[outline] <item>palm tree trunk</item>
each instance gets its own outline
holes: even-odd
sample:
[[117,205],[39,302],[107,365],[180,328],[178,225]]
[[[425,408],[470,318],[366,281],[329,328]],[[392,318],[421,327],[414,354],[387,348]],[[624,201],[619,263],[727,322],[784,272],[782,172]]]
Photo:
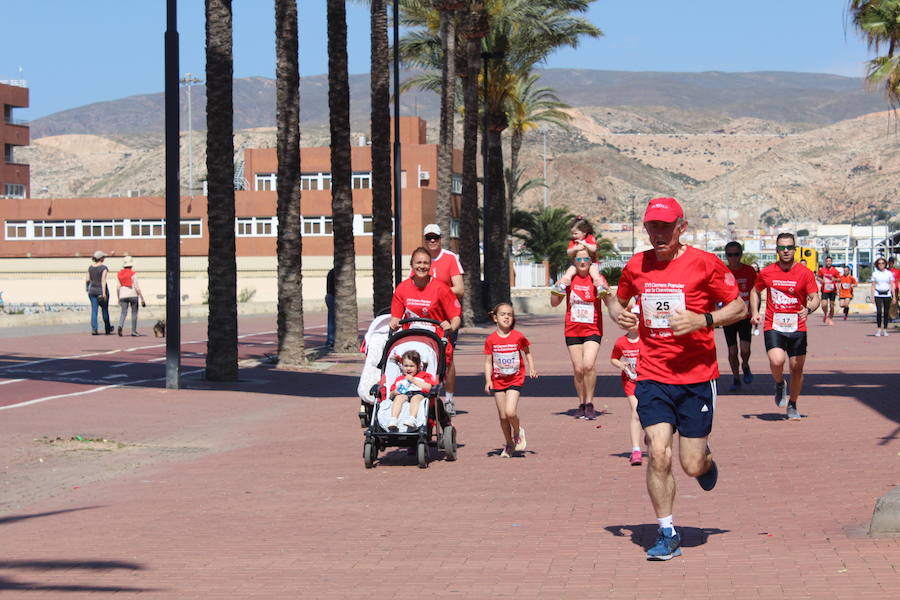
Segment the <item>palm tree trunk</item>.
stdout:
[[276,103],[278,168],[277,177],[277,216],[278,220],[277,243],[278,308],[277,319],[279,367],[291,367],[305,364],[304,323],[302,296],[302,250],[299,171],[300,159],[298,33],[297,0],[275,0],[276,51]]
[[452,161],[453,157],[456,78],[456,27],[455,4],[452,0],[434,0],[435,7],[440,13],[440,32],[443,54],[441,59],[442,73],[439,135],[437,169],[438,186],[437,195],[437,223],[444,234],[442,243],[445,248],[449,247],[450,237],[452,173]]
[[328,0],[327,7],[329,105],[331,142],[332,202],[332,219],[334,250],[335,288],[335,352],[358,352],[358,311],[356,296],[355,248],[353,230],[353,212],[351,178],[350,121],[350,102],[347,48],[347,33],[345,0]]
[[376,314],[381,310],[390,306],[393,288],[392,227],[392,201],[390,123],[389,59],[387,27],[387,6],[385,0],[371,0],[371,136],[373,237],[373,310]]
[[215,381],[232,381],[238,379],[237,350],[237,329],[234,167],[232,79],[233,75],[233,56],[231,0],[206,0],[206,49],[208,216],[209,240],[208,264],[209,296],[208,337],[206,364],[206,378]]
[[466,292],[463,298],[463,319],[466,326],[486,320],[486,315],[482,301],[481,267],[479,245],[478,200],[477,167],[479,116],[479,85],[478,78],[481,67],[481,42],[486,26],[486,15],[482,0],[469,1],[463,17],[467,68],[463,73],[464,103],[463,146],[463,183],[460,220],[460,257],[464,271],[464,284]]
[[512,129],[510,137],[510,168],[506,178],[507,188],[507,220],[511,219],[511,215],[514,208],[514,195],[516,192],[516,178],[519,167],[519,156],[523,140],[523,134],[520,130]]
[[506,116],[501,107],[488,107],[488,124],[487,139],[489,190],[490,197],[486,198],[485,210],[489,212],[490,227],[488,240],[485,240],[485,248],[490,247],[490,251],[486,254],[489,258],[485,265],[485,272],[490,279],[489,293],[489,305],[494,307],[498,302],[510,301],[510,277],[508,235],[509,231],[503,165],[502,131],[506,128],[507,122]]

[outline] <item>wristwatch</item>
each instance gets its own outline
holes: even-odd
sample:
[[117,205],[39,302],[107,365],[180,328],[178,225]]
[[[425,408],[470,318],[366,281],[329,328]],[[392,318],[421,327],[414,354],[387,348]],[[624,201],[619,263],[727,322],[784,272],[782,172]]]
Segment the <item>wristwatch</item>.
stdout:
[[708,313],[704,313],[705,321],[706,321],[706,325],[708,328],[712,328],[714,322],[713,317],[711,313],[707,312]]

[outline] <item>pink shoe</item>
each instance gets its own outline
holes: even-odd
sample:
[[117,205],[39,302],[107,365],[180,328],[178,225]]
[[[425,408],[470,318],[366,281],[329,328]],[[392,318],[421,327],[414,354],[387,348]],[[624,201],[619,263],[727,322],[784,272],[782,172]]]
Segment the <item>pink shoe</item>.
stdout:
[[642,454],[640,450],[632,450],[630,458],[630,464],[633,466],[640,466],[642,463]]

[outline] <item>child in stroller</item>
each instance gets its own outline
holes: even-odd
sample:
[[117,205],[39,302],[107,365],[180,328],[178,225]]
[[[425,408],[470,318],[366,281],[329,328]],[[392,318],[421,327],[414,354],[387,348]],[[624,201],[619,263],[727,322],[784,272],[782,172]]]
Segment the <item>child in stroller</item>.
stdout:
[[437,382],[431,374],[422,370],[422,360],[420,354],[414,350],[408,350],[402,355],[401,360],[403,373],[396,378],[391,387],[389,397],[393,400],[388,430],[392,432],[398,431],[398,420],[404,403],[409,402],[409,415],[402,424],[410,430],[414,430],[416,426],[415,416],[418,412],[420,402],[424,401],[424,396],[420,392],[428,393]]

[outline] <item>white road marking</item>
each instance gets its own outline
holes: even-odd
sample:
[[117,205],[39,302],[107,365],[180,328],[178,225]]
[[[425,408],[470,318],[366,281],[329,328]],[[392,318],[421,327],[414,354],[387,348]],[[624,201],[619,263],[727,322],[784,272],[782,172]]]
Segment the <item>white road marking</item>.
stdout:
[[0,385],[2,385],[25,381],[25,379],[12,379],[0,382]]
[[[50,400],[91,394],[102,391],[119,387],[125,387],[125,384],[120,383],[107,385],[83,391],[40,398],[35,399],[12,405],[0,407],[0,410],[6,410],[45,402]],[[137,385],[153,381],[165,380],[167,377],[158,377],[131,382],[127,385]],[[203,372],[204,368],[183,373],[182,376],[185,376]]]
[[88,372],[90,370],[84,369],[80,370],[76,370],[63,372],[56,374],[59,376],[64,376],[77,374],[84,373]]
[[126,374],[113,374],[104,377],[101,379],[107,380],[111,379],[128,377],[128,375]]
[[112,364],[109,368],[113,369],[117,368],[121,368],[127,366],[135,364],[136,363],[126,362],[122,362],[124,363],[120,363],[113,365]]

